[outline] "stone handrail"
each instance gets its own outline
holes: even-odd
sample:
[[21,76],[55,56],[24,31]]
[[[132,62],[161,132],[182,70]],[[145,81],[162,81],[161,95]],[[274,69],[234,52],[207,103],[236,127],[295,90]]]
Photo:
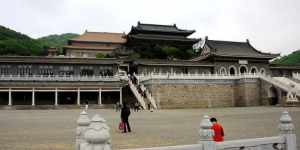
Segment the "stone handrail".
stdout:
[[298,96],[300,96],[300,90],[296,91],[291,87],[287,84],[280,82],[274,79],[270,76],[264,75],[266,74],[256,73],[249,73],[233,75],[223,74],[185,74],[165,73],[160,73],[158,74],[153,73],[146,75],[142,74],[136,75],[136,76],[140,82],[141,82],[154,79],[161,79],[159,80],[166,79],[170,80],[175,79],[194,80],[210,80],[208,79],[220,80],[231,79],[229,80],[240,79],[246,79],[244,78],[251,79],[255,79],[255,78],[263,80],[283,90],[288,92],[292,92]]
[[296,96],[300,96],[300,91],[298,90],[296,90],[288,84],[286,83],[284,83],[272,78],[273,77],[265,76],[260,75],[259,78],[265,81],[270,83],[275,86],[287,92],[293,92],[291,93],[298,95]]
[[256,149],[266,149],[266,150],[279,148],[280,149],[284,147],[285,147],[285,138],[280,136],[275,136],[277,137],[267,137],[261,138],[245,139],[232,141],[228,141],[224,142],[216,143],[216,148],[217,150],[232,149],[244,149],[248,148]]
[[[205,115],[200,124],[200,128],[199,132],[200,138],[198,144],[184,145],[171,146],[159,147],[146,148],[126,149],[127,150],[246,150],[250,149],[271,150],[297,150],[296,136],[295,132],[295,128],[293,124],[292,125],[292,120],[287,111],[284,111],[280,117],[279,130],[279,136],[261,138],[247,139],[227,141],[215,143],[212,139],[214,133],[211,128],[212,124],[209,119],[209,117]],[[86,126],[88,120],[86,117],[87,115],[84,111],[80,116],[78,120],[78,125],[76,137],[76,150],[112,150],[111,143],[111,137],[109,132],[109,128],[106,124],[105,120],[96,114],[88,126]],[[84,135],[82,140],[79,138],[83,137],[79,135]]]
[[298,73],[293,73],[292,76],[293,78],[299,80],[300,82],[300,73],[296,72]]
[[145,94],[147,98],[150,102],[154,109],[158,109],[157,104],[156,106],[156,101],[155,100],[149,91],[150,90],[146,90],[148,89],[142,84],[140,84],[140,81],[138,76],[136,76],[135,72],[133,75],[137,80],[137,84],[140,85],[142,91],[146,93]]
[[72,75],[68,76],[52,75],[47,76],[41,75],[23,75],[25,76],[17,75],[1,75],[0,78],[1,81],[119,81],[121,77],[117,76],[84,76]]
[[251,73],[234,75],[220,74],[185,74],[167,73],[161,73],[155,74],[157,73],[153,73],[145,75],[143,74],[136,75],[139,81],[143,81],[153,79],[232,79],[249,78],[257,78],[261,75],[259,73],[255,74]]
[[128,80],[128,83],[131,90],[137,99],[139,103],[140,103],[144,110],[145,108],[146,110],[146,104],[143,97],[141,95],[138,91],[134,84],[133,84],[131,80]]

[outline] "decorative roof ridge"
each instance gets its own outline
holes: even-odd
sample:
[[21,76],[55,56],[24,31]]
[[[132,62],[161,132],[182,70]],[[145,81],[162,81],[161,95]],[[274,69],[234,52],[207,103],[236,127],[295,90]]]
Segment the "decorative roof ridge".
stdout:
[[210,41],[219,42],[223,42],[232,43],[236,43],[247,44],[247,42],[237,41],[232,41],[218,40],[212,40],[208,39],[205,41]]
[[161,36],[162,37],[167,36],[180,37],[190,39],[195,39],[199,40],[202,38],[191,38],[186,36],[180,35],[169,35],[155,34],[150,33],[152,34],[137,33],[139,34],[132,35],[128,35],[129,37],[134,36],[143,36],[144,35],[149,36],[153,35],[151,36]]
[[138,25],[146,25],[159,26],[171,27],[175,27],[177,30],[178,28],[176,24],[171,25],[163,24],[156,24],[146,23],[142,23],[138,22]]
[[[139,20],[137,26],[132,26],[132,29],[139,29],[139,25],[143,25],[154,26],[160,27],[158,26],[163,27],[172,27],[179,31],[188,32],[193,33],[197,31],[193,29],[194,30],[182,29],[178,28],[176,24],[171,25],[161,24],[155,24],[145,23],[141,23]],[[169,31],[165,31],[163,32],[167,32]]]
[[215,48],[209,44],[209,41],[216,42],[223,42],[230,43],[243,44],[247,44],[251,49],[260,54],[266,55],[279,56],[280,56],[280,53],[276,53],[272,54],[274,53],[269,53],[263,52],[259,50],[258,50],[252,46],[252,44],[248,41],[250,40],[246,39],[246,42],[232,41],[216,40],[208,40],[208,38],[205,42],[210,48],[216,51],[219,50]]

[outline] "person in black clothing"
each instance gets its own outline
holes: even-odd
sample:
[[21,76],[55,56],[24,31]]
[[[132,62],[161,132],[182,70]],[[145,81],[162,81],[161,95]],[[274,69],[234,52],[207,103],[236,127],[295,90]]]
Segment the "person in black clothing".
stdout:
[[128,128],[128,132],[132,132],[131,131],[131,129],[129,123],[129,119],[128,121],[130,114],[130,108],[125,104],[124,104],[121,111],[121,119],[124,124],[124,133],[126,133]]

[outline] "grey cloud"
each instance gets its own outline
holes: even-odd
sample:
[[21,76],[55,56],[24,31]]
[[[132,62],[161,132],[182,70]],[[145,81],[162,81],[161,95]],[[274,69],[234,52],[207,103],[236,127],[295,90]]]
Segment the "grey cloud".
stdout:
[[139,20],[147,23],[170,24],[176,23],[179,27],[189,29],[196,29],[197,31],[192,37],[201,37],[208,35],[210,39],[226,40],[245,41],[248,37],[252,44],[259,49],[270,52],[281,52],[285,54],[300,48],[300,44],[297,40],[300,36],[299,28],[300,24],[299,13],[300,15],[300,1],[294,0],[213,0],[209,1],[201,0],[154,0],[150,1],[146,0],[112,0],[108,1],[102,0],[50,0],[46,1],[42,0],[12,0],[8,1],[3,1],[0,7],[0,24],[29,35],[35,38],[51,34],[55,34],[69,32],[81,33],[87,29],[92,31],[129,32],[131,25],[135,25]]

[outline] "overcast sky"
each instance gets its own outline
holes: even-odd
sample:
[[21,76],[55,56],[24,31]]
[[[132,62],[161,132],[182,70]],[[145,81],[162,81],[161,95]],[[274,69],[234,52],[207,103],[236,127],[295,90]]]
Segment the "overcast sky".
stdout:
[[176,23],[179,28],[188,29],[195,29],[196,33],[191,37],[202,37],[207,36],[211,39],[218,40],[223,40],[244,41],[248,38],[253,46],[260,50],[267,52],[286,54],[298,49],[300,49],[300,0],[199,0],[106,0],[8,0],[2,0],[0,7],[0,24],[35,38],[52,34],[58,34],[70,32],[82,34],[85,30],[91,31],[106,32],[128,32],[132,25],[136,25],[138,20],[143,23],[164,24],[172,24]]

